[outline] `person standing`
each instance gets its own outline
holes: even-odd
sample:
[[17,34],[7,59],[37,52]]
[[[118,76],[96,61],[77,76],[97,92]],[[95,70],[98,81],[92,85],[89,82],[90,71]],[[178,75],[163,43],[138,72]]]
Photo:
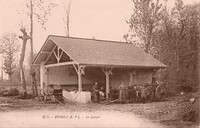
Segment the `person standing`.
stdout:
[[126,91],[126,87],[122,81],[121,84],[119,86],[119,99],[120,103],[125,103],[126,101],[126,96],[125,95]]
[[93,92],[92,95],[93,93],[93,102],[95,103],[99,103],[100,101],[100,97],[98,84],[99,83],[95,82],[92,88]]
[[132,82],[129,82],[128,89],[128,102],[131,103],[133,102],[133,92],[134,94],[133,90],[133,86]]

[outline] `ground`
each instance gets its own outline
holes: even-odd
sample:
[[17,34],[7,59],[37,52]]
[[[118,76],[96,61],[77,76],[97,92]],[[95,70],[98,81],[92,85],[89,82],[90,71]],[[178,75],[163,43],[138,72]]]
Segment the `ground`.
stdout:
[[175,115],[177,115],[177,111],[181,106],[179,98],[172,98],[162,102],[141,103],[121,104],[111,104],[107,105],[103,104],[98,104],[90,103],[88,104],[66,103],[62,105],[57,103],[42,103],[37,99],[25,99],[27,100],[20,99],[16,99],[13,97],[0,97],[0,118],[4,120],[0,121],[1,126],[16,126],[16,122],[21,128],[29,124],[37,122],[35,127],[54,126],[60,127],[64,125],[64,126],[81,127],[106,127],[104,126],[111,127],[111,126],[118,127],[147,127],[172,128],[170,127],[180,128],[197,127],[197,124],[189,122],[184,122],[177,119],[179,118],[174,118]]

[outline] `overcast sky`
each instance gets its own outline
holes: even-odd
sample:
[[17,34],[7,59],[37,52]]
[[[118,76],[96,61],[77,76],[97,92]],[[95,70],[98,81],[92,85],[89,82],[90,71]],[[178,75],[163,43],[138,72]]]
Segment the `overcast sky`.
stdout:
[[[124,41],[123,36],[128,30],[128,26],[126,22],[130,17],[132,13],[132,8],[133,4],[132,4],[131,0],[72,0],[70,18],[70,36],[76,37],[91,38],[111,40],[120,41]],[[6,32],[12,31],[21,34],[19,30],[21,23],[25,24],[28,28],[28,17],[18,14],[17,10],[20,11],[22,10],[22,0],[0,0],[0,35]],[[40,25],[35,20],[34,29],[34,47],[35,51],[39,51],[44,42],[48,35],[65,35],[64,29],[63,16],[63,6],[61,6],[61,0],[55,0],[60,5],[54,9],[51,16],[48,21],[46,25],[47,30],[42,29]],[[200,0],[183,0],[186,4],[195,2],[199,2]],[[168,5],[172,6],[175,0],[168,0]]]

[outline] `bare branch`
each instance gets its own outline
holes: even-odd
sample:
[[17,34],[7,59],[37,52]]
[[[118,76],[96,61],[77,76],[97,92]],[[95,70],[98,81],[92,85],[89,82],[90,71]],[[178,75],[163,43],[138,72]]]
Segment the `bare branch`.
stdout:
[[21,39],[23,39],[23,37],[21,36],[18,37]]
[[26,29],[25,28],[21,28],[20,31],[24,34],[22,35],[27,35]]

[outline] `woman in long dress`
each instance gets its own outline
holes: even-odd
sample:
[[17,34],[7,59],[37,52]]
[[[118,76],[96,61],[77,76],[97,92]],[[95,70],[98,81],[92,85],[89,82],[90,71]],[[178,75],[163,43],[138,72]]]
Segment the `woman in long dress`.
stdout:
[[120,103],[125,103],[126,101],[125,92],[126,94],[126,87],[122,81],[121,84],[119,86],[119,99]]
[[93,92],[93,102],[95,103],[99,103],[100,101],[100,97],[98,83],[96,81],[92,88]]
[[133,90],[133,86],[132,82],[129,82],[128,89],[127,88],[128,94],[128,98],[127,98],[129,103],[132,103],[133,101],[134,94]]

